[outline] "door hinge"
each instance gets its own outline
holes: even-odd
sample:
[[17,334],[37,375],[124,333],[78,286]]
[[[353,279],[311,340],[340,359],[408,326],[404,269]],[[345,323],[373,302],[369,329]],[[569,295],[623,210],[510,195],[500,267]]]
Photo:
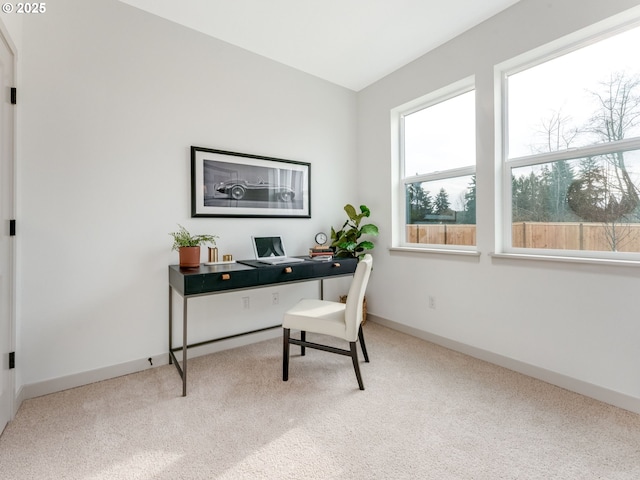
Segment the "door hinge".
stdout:
[[14,369],[15,367],[15,352],[10,352],[9,355],[9,369]]
[[15,236],[16,234],[16,221],[15,219],[11,219],[10,221],[9,219],[9,235],[11,236]]
[[16,105],[17,103],[17,88],[15,87],[11,87],[11,104]]

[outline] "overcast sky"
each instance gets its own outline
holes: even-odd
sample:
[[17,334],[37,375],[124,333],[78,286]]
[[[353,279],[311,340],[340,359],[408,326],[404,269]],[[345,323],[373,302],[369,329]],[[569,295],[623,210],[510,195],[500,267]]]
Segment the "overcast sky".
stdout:
[[[543,124],[559,111],[565,120],[566,128],[581,128],[599,107],[593,92],[603,92],[603,83],[609,82],[611,72],[621,72],[629,77],[640,74],[640,26],[636,28],[554,59],[532,68],[509,76],[509,97],[508,101],[509,123],[508,130],[510,159],[536,153],[545,141]],[[447,170],[475,164],[475,134],[474,93],[470,92],[412,114],[405,118],[405,172],[407,176]],[[470,182],[469,176],[443,181],[431,182],[422,186],[434,197],[442,186],[447,190],[452,208],[461,208],[457,201],[462,198]],[[593,143],[593,138],[585,135],[575,139],[572,147]],[[631,165],[638,165],[637,175],[640,175],[639,155],[628,155]],[[639,125],[625,137],[640,135]]]

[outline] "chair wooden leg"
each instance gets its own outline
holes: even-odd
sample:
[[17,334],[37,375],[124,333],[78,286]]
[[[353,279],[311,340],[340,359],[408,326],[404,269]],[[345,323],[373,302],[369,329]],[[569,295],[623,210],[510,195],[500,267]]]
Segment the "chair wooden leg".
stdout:
[[358,335],[360,343],[362,349],[365,362],[369,363],[369,359],[368,354],[366,348],[363,332],[362,327],[362,325],[360,325]]
[[[301,341],[304,342],[306,341],[306,331],[301,331]],[[305,356],[306,351],[305,350],[305,346],[303,345],[301,345],[301,356]]]
[[357,353],[357,349],[356,342],[349,342],[350,344],[351,357],[356,375],[360,391],[365,389],[364,388],[359,367]]
[[285,328],[283,331],[283,381],[288,381],[289,353],[290,345],[289,341],[290,335],[290,329]]

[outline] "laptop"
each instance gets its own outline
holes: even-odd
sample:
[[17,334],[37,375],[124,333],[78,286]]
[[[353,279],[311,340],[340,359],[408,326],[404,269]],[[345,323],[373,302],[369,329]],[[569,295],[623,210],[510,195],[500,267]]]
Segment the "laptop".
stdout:
[[283,241],[280,236],[252,236],[252,242],[256,260],[263,263],[274,265],[289,263],[293,263],[304,262],[304,259],[291,257],[287,257]]

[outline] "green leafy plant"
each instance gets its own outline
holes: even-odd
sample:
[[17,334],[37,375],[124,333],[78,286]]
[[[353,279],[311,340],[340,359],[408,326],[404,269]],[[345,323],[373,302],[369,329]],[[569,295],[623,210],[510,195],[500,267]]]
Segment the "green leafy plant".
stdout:
[[331,230],[331,245],[334,249],[335,257],[356,257],[361,258],[369,250],[373,249],[374,245],[371,241],[360,239],[364,235],[376,236],[379,234],[378,227],[371,223],[360,226],[363,219],[370,216],[370,210],[364,205],[360,205],[360,213],[357,212],[354,206],[347,204],[344,209],[348,217],[341,229],[337,231],[332,227]]
[[215,246],[218,236],[212,235],[191,235],[183,226],[178,224],[180,230],[170,233],[174,240],[172,250],[178,250],[182,247],[194,247],[209,243]]

